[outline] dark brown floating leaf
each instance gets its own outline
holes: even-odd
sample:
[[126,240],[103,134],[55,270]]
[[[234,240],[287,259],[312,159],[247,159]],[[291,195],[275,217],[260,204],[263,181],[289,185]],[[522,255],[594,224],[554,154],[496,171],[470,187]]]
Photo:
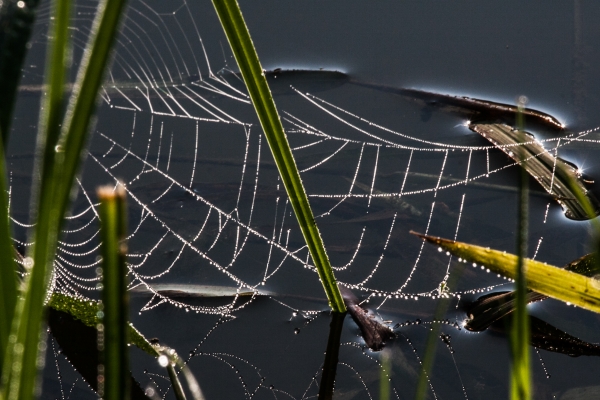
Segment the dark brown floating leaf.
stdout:
[[352,318],[358,326],[365,342],[370,349],[374,351],[382,350],[388,340],[394,339],[395,335],[391,329],[379,319],[376,315],[360,306],[358,298],[353,294],[351,290],[340,284],[338,284],[344,302]]
[[530,316],[531,345],[537,348],[568,355],[573,357],[584,356],[600,356],[600,346],[595,344],[589,343],[570,335],[538,318]]
[[[465,329],[476,332],[483,331],[487,329],[490,325],[509,314],[516,308],[516,292],[512,291],[508,292],[495,292],[480,297],[467,308],[468,319],[465,325]],[[548,297],[534,291],[528,291],[526,298],[527,304],[545,299]]]
[[560,204],[567,218],[575,220],[587,220],[591,218],[584,206],[577,198],[576,190],[584,194],[591,205],[594,217],[600,215],[600,204],[596,198],[586,187],[582,178],[582,174],[578,167],[571,163],[554,156],[539,142],[530,134],[526,133],[527,141],[523,142],[518,131],[505,124],[470,124],[469,128],[483,136],[518,163],[519,157],[518,153],[525,149],[524,160],[522,164],[529,174],[534,177],[547,192],[554,196],[555,200]]
[[[415,101],[426,107],[435,107],[443,111],[459,115],[469,119],[471,122],[502,123],[515,126],[518,111],[517,106],[462,96],[455,96],[407,88],[399,88],[352,80],[349,81],[356,85],[391,93],[397,94]],[[543,112],[528,108],[524,108],[523,113],[527,121],[528,125],[554,131],[560,131],[564,130],[565,126],[553,116]]]

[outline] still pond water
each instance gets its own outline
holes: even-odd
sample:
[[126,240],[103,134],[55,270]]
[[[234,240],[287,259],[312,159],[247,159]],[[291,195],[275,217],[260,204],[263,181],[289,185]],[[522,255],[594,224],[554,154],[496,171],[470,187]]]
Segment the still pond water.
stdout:
[[[429,378],[430,399],[507,399],[509,361],[507,340],[500,328],[473,334],[462,329],[466,305],[485,293],[512,289],[503,278],[469,267],[462,272],[455,260],[407,233],[412,230],[514,252],[518,172],[511,159],[465,126],[465,117],[427,109],[398,95],[355,83],[412,88],[514,104],[517,95],[528,95],[530,106],[554,116],[589,141],[557,142],[557,132],[533,132],[548,148],[582,168],[589,177],[600,179],[596,127],[600,126],[600,80],[593,68],[600,63],[599,5],[579,1],[553,2],[544,8],[533,2],[378,3],[314,2],[240,2],[264,68],[342,71],[309,78],[301,74],[272,79],[273,92],[338,280],[349,285],[398,335],[386,348],[391,358],[391,398],[413,399],[428,334],[441,290],[452,296],[449,310],[443,319],[435,364]],[[56,290],[97,298],[95,277],[98,221],[95,215],[95,187],[122,179],[128,187],[132,287],[131,320],[142,333],[178,350],[197,378],[207,399],[315,398],[318,394],[330,320],[322,288],[312,267],[266,143],[241,83],[234,73],[237,69],[210,2],[131,1],[100,109],[72,218],[69,222],[57,267]],[[49,9],[41,11],[23,81],[24,85],[11,143],[12,204],[17,224],[26,224],[36,125],[43,62]],[[531,180],[529,257],[561,266],[589,252],[589,223],[567,220],[557,203]],[[541,349],[531,353],[536,399],[596,398],[600,392],[597,379],[600,358],[593,356],[574,357]],[[354,322],[347,316],[343,327],[334,397],[341,399],[378,398],[381,375],[380,353],[367,349]],[[50,334],[42,399],[97,397],[60,352],[60,346]],[[598,342],[599,316],[550,299],[530,306],[531,314],[588,343]],[[135,291],[167,284],[208,285],[257,289],[265,294],[251,299],[182,297],[172,294],[143,294]],[[132,375],[144,389],[151,387],[159,397],[174,398],[164,369],[140,351],[132,348]],[[78,64],[96,3],[79,1],[73,23],[74,67]],[[16,225],[17,239],[25,241],[25,226]]]

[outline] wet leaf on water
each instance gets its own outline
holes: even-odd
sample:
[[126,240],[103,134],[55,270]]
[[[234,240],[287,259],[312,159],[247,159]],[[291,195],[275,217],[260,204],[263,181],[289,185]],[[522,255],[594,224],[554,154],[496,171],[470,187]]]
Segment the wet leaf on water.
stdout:
[[387,342],[396,336],[393,332],[384,322],[371,312],[361,307],[358,299],[350,289],[342,285],[338,284],[343,299],[347,309],[354,321],[359,327],[361,334],[367,345],[371,350],[376,351],[382,350]]
[[[521,164],[530,175],[549,193],[553,196],[563,209],[567,218],[577,220],[591,219],[584,206],[577,198],[577,194],[573,190],[578,190],[587,197],[593,208],[594,216],[600,215],[600,204],[593,194],[588,191],[579,168],[571,163],[555,156],[530,134],[526,143],[521,141],[519,131],[504,124],[470,124],[469,129],[480,134],[518,163],[517,146],[521,150],[525,150],[524,160]],[[576,185],[577,189],[573,189],[572,185]]]
[[[500,123],[515,125],[518,111],[517,106],[464,96],[455,96],[408,88],[400,88],[358,81],[350,79],[350,83],[380,91],[397,94],[416,102],[426,108],[425,113],[431,113],[430,108],[436,108],[447,113],[456,114],[475,122]],[[565,126],[552,115],[530,108],[525,108],[521,111],[527,120],[528,124],[548,130],[559,131],[564,130]]]

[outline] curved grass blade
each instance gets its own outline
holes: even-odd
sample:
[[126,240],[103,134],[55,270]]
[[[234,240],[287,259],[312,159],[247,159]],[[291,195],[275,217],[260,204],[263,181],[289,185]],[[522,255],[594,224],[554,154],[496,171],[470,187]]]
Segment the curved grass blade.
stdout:
[[50,179],[39,193],[40,199],[32,250],[34,265],[27,280],[24,297],[18,301],[15,314],[16,319],[13,330],[15,341],[9,345],[5,365],[11,365],[10,371],[4,370],[3,382],[7,399],[16,399],[29,400],[35,395],[38,366],[38,344],[41,337],[41,325],[44,315],[43,311],[48,289],[61,222],[70,201],[74,179],[84,152],[84,146],[93,112],[96,104],[97,95],[110,54],[124,5],[124,0],[105,0],[100,2],[88,44],[81,63],[74,90],[70,100],[53,160],[43,160],[41,173],[42,179]]
[[98,392],[105,400],[128,400],[130,395],[128,332],[128,317],[129,305],[127,287],[127,270],[126,263],[127,245],[125,241],[127,233],[126,222],[126,195],[123,186],[119,183],[116,188],[106,186],[98,189],[97,194],[100,201],[99,214],[101,223],[102,283],[102,314],[101,322],[98,326],[98,346],[101,351],[101,377]]
[[240,9],[236,0],[213,0],[213,4],[216,10],[241,72],[279,171],[282,180],[298,221],[332,309],[337,313],[347,311],[336,283],[335,278],[317,226],[293,156],[274,103],[261,65]]
[[[525,259],[525,268],[527,272],[527,285],[530,289],[550,297],[566,302],[600,314],[600,281],[595,278],[591,278],[534,260]],[[516,279],[517,263],[517,256],[500,251],[442,238],[410,232],[430,243],[436,245],[467,262],[486,267],[492,272],[502,275],[511,279]]]
[[[547,149],[530,134],[524,137],[516,130],[507,125],[501,124],[470,124],[469,129],[480,134],[518,163],[533,177],[537,180],[544,189],[553,196],[563,209],[567,218],[578,220],[586,220],[600,215],[600,203],[592,193],[588,191],[583,181],[581,173],[577,167],[572,164],[552,155]],[[582,194],[590,205],[585,205],[581,198]],[[518,154],[522,149],[525,153],[522,158]]]

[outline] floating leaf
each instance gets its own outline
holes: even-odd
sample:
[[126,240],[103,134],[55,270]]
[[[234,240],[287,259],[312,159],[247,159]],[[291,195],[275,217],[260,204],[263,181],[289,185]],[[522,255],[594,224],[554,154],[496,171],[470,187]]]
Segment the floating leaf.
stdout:
[[583,204],[579,201],[572,184],[576,185],[580,192],[585,194],[592,206],[594,215],[600,215],[600,204],[593,194],[588,191],[583,181],[581,172],[577,166],[551,154],[547,149],[530,134],[528,134],[529,141],[523,142],[518,131],[505,124],[470,124],[469,128],[483,136],[514,160],[519,162],[517,148],[525,150],[524,161],[520,163],[531,176],[535,178],[546,191],[551,194],[562,207],[567,218],[578,220],[591,219]]
[[[513,105],[495,102],[463,96],[455,96],[408,88],[399,88],[351,80],[349,81],[353,84],[381,91],[397,94],[415,101],[424,106],[431,107],[435,107],[449,113],[458,114],[472,121],[479,122],[486,122],[490,123],[499,122],[515,126],[517,117],[519,111],[517,107]],[[523,108],[521,112],[526,119],[528,124],[545,129],[555,130],[562,130],[566,127],[553,116],[543,112],[529,108]]]
[[386,342],[395,337],[393,331],[374,314],[365,309],[360,306],[358,298],[353,294],[351,290],[342,285],[338,285],[348,311],[353,319],[360,329],[362,337],[369,348],[374,351],[379,351],[385,346]]
[[149,286],[139,285],[130,291],[134,294],[159,294],[166,297],[175,298],[185,298],[189,297],[194,298],[210,297],[210,298],[242,296],[263,295],[270,295],[271,293],[248,288],[243,288],[228,286],[209,285],[187,284],[179,284],[175,283],[169,284],[159,284]]

